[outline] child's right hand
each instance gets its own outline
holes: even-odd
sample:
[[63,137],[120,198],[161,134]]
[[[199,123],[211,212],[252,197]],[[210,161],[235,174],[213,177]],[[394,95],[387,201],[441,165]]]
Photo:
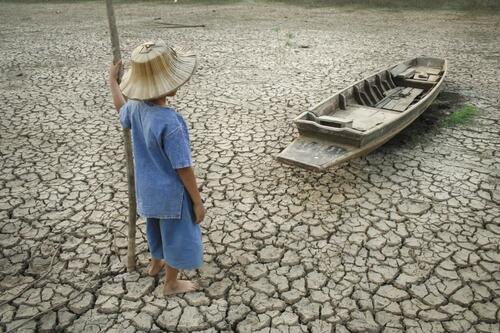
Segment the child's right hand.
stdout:
[[204,220],[205,216],[205,209],[203,205],[204,204],[200,202],[199,204],[194,204],[193,207],[194,212],[195,216],[195,222],[196,224],[200,224]]

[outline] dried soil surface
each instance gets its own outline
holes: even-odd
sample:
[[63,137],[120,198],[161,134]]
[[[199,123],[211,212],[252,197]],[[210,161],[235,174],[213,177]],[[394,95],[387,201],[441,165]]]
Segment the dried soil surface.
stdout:
[[[148,259],[143,220],[139,220],[137,242],[139,271],[131,274],[124,269],[127,241],[127,189],[121,131],[106,83],[110,46],[104,5],[97,1],[74,4],[28,4],[2,3],[0,14],[0,111],[0,331],[130,332],[141,331],[339,332],[499,332],[500,300],[500,146],[499,139],[500,33],[498,16],[474,16],[454,12],[389,11],[299,7],[248,2],[230,5],[118,4],[116,8],[123,51],[128,56],[133,47],[144,40],[162,38],[172,43],[190,45],[199,55],[198,72],[172,103],[190,123],[194,159],[209,213],[204,225],[205,265],[198,271],[185,273],[202,284],[201,292],[166,299],[161,296],[161,280],[145,276]],[[298,134],[289,120],[330,94],[379,68],[422,53],[450,59],[446,90],[423,116],[386,145],[367,156],[320,174],[278,164],[273,158]],[[467,104],[477,107],[479,114],[471,123],[455,128],[440,128],[439,119]],[[203,28],[165,28],[164,22],[207,25]]]

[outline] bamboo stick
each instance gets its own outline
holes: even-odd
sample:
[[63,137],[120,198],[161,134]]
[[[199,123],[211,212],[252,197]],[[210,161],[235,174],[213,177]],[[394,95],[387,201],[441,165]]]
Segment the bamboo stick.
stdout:
[[[127,271],[134,271],[136,268],[135,251],[136,253],[136,244],[135,240],[136,236],[136,219],[137,221],[134,169],[130,130],[128,129],[123,129],[124,145],[127,163],[128,195],[129,206],[128,215],[128,243],[127,266]],[[113,55],[113,62],[116,63],[121,57],[118,34],[116,24],[112,0],[106,0],[107,14],[108,19]],[[117,80],[121,81],[122,71],[121,69]]]

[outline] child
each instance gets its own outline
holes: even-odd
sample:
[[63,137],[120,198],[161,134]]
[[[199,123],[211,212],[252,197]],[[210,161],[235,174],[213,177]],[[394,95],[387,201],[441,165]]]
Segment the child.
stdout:
[[[189,80],[196,67],[196,59],[194,55],[172,49],[163,42],[153,43],[143,43],[133,51],[131,57],[131,68],[124,76],[122,83],[118,85],[117,78],[121,64],[121,60],[110,67],[109,82],[115,107],[119,113],[122,126],[132,130],[138,214],[146,218],[147,239],[152,258],[148,274],[155,277],[165,265],[166,269],[164,291],[165,295],[195,291],[199,287],[189,280],[177,280],[178,270],[199,268],[203,262],[203,249],[200,225],[206,214],[197,186],[192,164],[188,129],[182,116],[172,108],[166,106],[166,97],[174,96],[178,88]],[[124,96],[129,99],[126,103]]]

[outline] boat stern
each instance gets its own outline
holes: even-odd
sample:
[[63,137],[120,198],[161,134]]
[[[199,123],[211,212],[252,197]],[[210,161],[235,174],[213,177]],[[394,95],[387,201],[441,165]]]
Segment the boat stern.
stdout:
[[286,148],[277,156],[278,160],[284,163],[297,166],[311,170],[320,171],[347,160],[351,152],[351,148],[319,138],[306,136],[299,136]]

